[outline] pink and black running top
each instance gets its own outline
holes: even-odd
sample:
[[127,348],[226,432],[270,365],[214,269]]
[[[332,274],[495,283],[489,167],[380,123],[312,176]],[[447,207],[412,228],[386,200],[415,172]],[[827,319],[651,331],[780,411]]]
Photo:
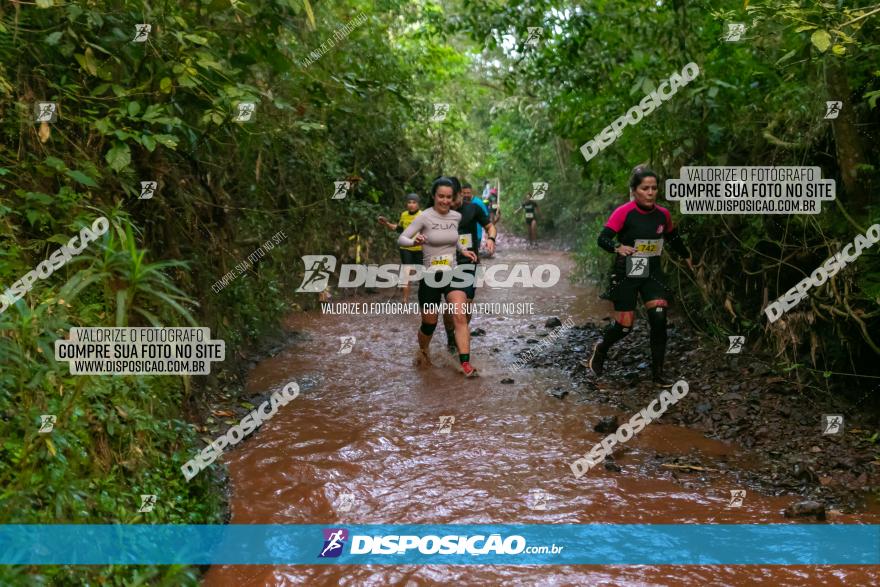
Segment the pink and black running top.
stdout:
[[635,246],[636,241],[649,241],[662,239],[679,255],[686,258],[690,256],[688,249],[680,238],[673,224],[669,210],[656,204],[650,209],[640,207],[634,200],[620,206],[613,211],[600,234],[598,240],[599,246],[612,254],[617,246],[614,241],[615,236],[621,245]]

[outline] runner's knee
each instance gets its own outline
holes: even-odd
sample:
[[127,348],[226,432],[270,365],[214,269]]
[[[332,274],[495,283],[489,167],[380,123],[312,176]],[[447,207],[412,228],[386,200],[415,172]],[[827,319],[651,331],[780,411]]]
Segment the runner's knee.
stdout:
[[422,322],[420,328],[420,332],[427,336],[432,336],[437,326],[437,323],[431,324],[426,322]]
[[631,328],[634,322],[634,311],[622,311],[616,313],[615,318],[616,322],[627,329]]

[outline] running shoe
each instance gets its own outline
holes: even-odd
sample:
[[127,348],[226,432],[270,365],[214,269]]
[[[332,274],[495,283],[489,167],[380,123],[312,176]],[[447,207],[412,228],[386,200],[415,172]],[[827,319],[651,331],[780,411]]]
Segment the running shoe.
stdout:
[[414,362],[414,366],[418,368],[428,367],[433,366],[429,356],[428,352],[419,348],[417,349],[415,358]]
[[477,376],[477,369],[470,365],[468,361],[461,363],[462,370],[466,377],[473,377]]
[[662,387],[667,388],[673,386],[673,381],[665,376],[665,374],[661,372],[654,372],[652,378],[653,383]]

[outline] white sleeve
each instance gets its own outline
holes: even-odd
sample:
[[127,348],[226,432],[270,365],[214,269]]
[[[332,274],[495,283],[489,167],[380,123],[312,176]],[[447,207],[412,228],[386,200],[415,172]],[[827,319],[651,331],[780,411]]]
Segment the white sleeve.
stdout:
[[413,220],[413,221],[400,235],[398,239],[398,244],[401,246],[413,246],[416,244],[413,238],[417,233],[419,233],[422,227],[422,219],[420,215]]

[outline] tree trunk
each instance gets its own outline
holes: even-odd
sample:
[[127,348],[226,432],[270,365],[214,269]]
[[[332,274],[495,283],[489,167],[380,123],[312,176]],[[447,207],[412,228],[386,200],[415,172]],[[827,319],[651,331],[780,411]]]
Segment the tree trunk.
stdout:
[[856,116],[846,73],[838,59],[829,57],[825,59],[824,67],[825,81],[829,99],[842,101],[843,105],[838,118],[831,120],[833,133],[837,151],[837,159],[847,199],[851,209],[862,210],[868,205],[868,191],[864,179],[858,176],[858,164],[866,163],[856,125]]

